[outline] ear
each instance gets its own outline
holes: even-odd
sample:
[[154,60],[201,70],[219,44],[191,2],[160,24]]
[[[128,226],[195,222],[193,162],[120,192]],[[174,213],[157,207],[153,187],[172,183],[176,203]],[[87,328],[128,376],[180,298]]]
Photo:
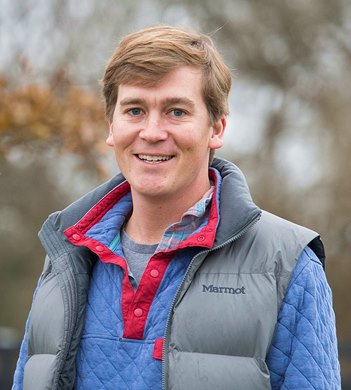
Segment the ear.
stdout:
[[111,147],[115,146],[114,145],[113,128],[113,122],[109,122],[109,134],[106,140],[106,144]]
[[223,115],[212,125],[211,132],[212,130],[211,136],[209,140],[209,148],[212,149],[218,149],[222,147],[223,145],[224,132],[226,127],[226,119],[225,115]]

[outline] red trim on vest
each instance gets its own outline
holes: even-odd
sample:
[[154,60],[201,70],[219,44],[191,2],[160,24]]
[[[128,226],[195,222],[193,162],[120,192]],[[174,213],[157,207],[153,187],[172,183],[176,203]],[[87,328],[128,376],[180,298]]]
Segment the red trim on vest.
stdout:
[[155,340],[153,353],[152,357],[155,359],[160,360],[162,360],[163,354],[163,350],[164,340],[163,338],[159,338]]
[[73,244],[77,245],[81,245],[79,241],[73,238],[72,242],[71,237],[75,234],[84,234],[93,226],[102,219],[103,216],[124,196],[130,191],[130,187],[129,182],[125,181],[111,191],[94,206],[83,216],[81,220],[71,227],[66,229],[64,232],[67,237]]
[[[139,339],[143,339],[145,326],[152,303],[158,289],[161,283],[172,256],[166,255],[160,253],[152,256],[143,274],[136,291],[132,302],[127,311],[128,315],[124,316],[124,331],[123,338]],[[124,299],[122,304],[124,304]]]
[[[163,278],[165,272],[175,252],[186,247],[195,246],[209,248],[213,246],[218,219],[218,208],[216,194],[215,190],[211,203],[211,206],[208,224],[197,233],[184,240],[178,247],[167,251],[158,253],[152,256],[143,274],[136,291],[135,292],[129,279],[127,264],[125,260],[114,253],[107,247],[96,240],[85,236],[86,232],[94,225],[101,220],[106,213],[124,196],[130,191],[130,183],[124,182],[109,193],[102,199],[79,221],[74,225],[64,231],[67,238],[74,245],[81,246],[85,246],[98,255],[101,261],[105,263],[111,263],[121,267],[124,273],[122,283],[122,294],[121,301],[124,324],[124,333],[122,337],[132,339],[143,339],[145,327],[151,305]],[[155,351],[162,360],[162,347],[160,356],[160,341],[155,340]],[[215,174],[210,171],[210,175],[217,186],[217,179]]]

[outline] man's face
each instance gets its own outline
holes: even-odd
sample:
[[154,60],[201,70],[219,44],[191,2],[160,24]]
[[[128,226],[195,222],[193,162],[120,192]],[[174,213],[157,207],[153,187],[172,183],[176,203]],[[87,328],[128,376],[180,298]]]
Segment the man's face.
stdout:
[[188,66],[182,66],[174,70],[153,87],[148,87],[129,85],[119,85],[118,96],[107,142],[108,145],[114,147],[117,161],[122,173],[130,184],[134,196],[138,195],[160,200],[168,198],[173,199],[184,199],[188,197],[201,197],[209,187],[208,170],[209,148],[216,149],[222,147],[225,124],[224,116],[214,124],[210,124],[209,116],[203,99],[201,87],[202,75],[199,69]]

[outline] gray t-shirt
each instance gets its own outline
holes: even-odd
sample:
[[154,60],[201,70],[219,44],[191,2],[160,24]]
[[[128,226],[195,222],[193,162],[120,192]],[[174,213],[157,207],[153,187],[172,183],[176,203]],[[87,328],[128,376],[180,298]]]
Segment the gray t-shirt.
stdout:
[[152,256],[157,248],[158,244],[149,245],[147,244],[141,244],[137,243],[128,236],[126,232],[122,228],[121,235],[121,243],[124,255],[125,258],[128,264],[129,269],[133,276],[137,284],[139,284],[140,280],[149,261]]

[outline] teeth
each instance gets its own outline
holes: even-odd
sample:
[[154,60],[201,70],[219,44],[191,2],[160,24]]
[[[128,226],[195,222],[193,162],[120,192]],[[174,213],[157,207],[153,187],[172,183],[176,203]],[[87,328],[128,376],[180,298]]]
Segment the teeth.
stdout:
[[138,155],[139,159],[150,162],[167,161],[171,159],[173,157],[169,156],[163,156],[145,155],[140,154]]

